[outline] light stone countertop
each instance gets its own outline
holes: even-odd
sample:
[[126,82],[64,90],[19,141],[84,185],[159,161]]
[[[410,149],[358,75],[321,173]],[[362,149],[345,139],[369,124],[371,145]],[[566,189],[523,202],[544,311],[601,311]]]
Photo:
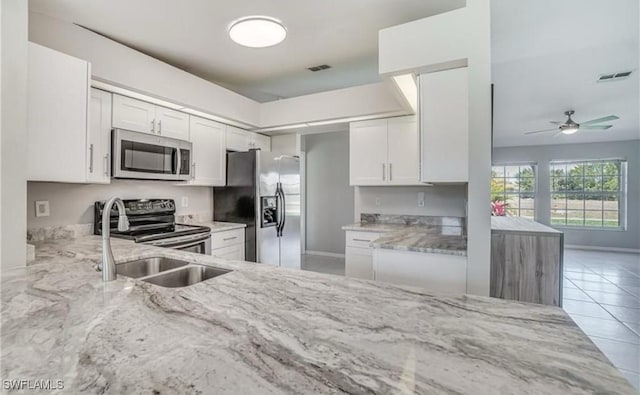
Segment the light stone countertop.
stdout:
[[184,288],[165,288],[120,276],[117,280],[104,284],[93,266],[100,260],[100,236],[90,236],[77,239],[36,243],[36,264],[2,272],[1,376],[10,379],[63,379],[65,393],[117,394],[127,393],[218,394],[261,393],[448,393],[581,394],[586,393],[633,394],[637,393],[562,309],[477,296],[428,294],[420,289],[222,259],[180,251],[136,244],[125,240],[112,239],[116,262],[155,256],[166,256],[235,270],[231,273]]
[[492,231],[503,232],[512,232],[535,233],[560,236],[564,233],[555,229],[535,221],[526,218],[513,216],[491,216],[491,227]]
[[453,226],[427,225],[410,225],[379,223],[370,224],[364,223],[357,223],[341,227],[346,231],[351,231],[372,232],[381,233],[380,237],[372,241],[371,247],[382,249],[390,249],[402,251],[409,251],[425,253],[437,253],[451,255],[467,256],[467,239],[463,232],[461,227]]
[[212,233],[222,232],[227,231],[246,228],[246,224],[225,222],[213,221],[211,222],[192,223],[194,224],[192,225],[206,226],[210,228]]

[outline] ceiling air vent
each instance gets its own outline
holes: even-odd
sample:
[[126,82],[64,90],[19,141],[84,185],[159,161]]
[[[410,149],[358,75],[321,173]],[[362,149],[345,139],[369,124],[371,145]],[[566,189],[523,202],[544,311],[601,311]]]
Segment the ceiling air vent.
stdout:
[[313,72],[316,72],[324,70],[331,68],[331,66],[324,64],[322,65],[321,65],[310,67],[307,69]]
[[602,74],[598,77],[597,82],[604,82],[615,81],[628,78],[632,73],[632,71],[624,71],[622,72],[612,73],[606,74]]

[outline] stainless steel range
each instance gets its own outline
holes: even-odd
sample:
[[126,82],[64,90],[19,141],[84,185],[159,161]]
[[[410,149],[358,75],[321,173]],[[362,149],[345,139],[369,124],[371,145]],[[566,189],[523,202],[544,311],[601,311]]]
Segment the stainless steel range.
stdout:
[[[179,224],[175,224],[175,202],[171,199],[136,199],[132,200],[123,200],[130,226],[128,231],[122,232],[117,231],[118,215],[117,210],[113,209],[110,215],[111,237],[128,239],[140,243],[211,255],[211,231],[209,227],[203,226]],[[94,234],[100,235],[102,226],[102,214],[105,202],[94,202]]]

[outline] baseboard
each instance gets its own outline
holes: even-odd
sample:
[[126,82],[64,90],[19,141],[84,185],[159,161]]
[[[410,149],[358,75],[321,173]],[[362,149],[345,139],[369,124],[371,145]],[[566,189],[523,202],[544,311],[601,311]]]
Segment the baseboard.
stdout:
[[307,255],[311,255],[322,256],[338,258],[345,258],[345,254],[334,253],[321,251],[316,251],[306,250],[305,253]]
[[593,251],[612,252],[635,253],[640,253],[640,249],[620,248],[612,247],[594,246],[572,245],[565,245],[564,248],[567,249],[573,249]]

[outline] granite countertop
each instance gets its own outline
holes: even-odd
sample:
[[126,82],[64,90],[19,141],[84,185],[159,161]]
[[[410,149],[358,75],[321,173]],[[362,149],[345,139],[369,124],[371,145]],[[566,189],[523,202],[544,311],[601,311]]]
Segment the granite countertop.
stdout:
[[222,259],[113,239],[114,255],[118,262],[153,256],[167,256],[234,270],[230,273],[186,288],[165,288],[119,276],[117,280],[105,284],[93,267],[100,259],[100,237],[90,236],[77,239],[36,243],[36,264],[2,272],[2,326],[1,337],[2,377],[10,379],[63,379],[65,392],[110,394],[133,393],[354,393],[481,393],[556,394],[601,393],[636,394],[634,389],[560,308],[483,297],[430,295],[420,289]]
[[382,233],[379,238],[372,241],[371,245],[373,248],[430,253],[438,253],[442,254],[467,256],[467,240],[463,232],[461,227],[453,226],[429,225],[411,225],[380,223],[357,223],[341,227],[346,231],[358,231]]
[[550,227],[532,220],[525,218],[513,216],[491,216],[491,227],[492,231],[501,232],[512,232],[533,233],[537,233],[551,235],[556,235],[558,236],[564,234],[562,232]]
[[225,222],[213,221],[211,222],[206,222],[196,223],[193,225],[207,226],[211,228],[211,232],[214,233],[228,231],[238,229],[246,228],[246,224]]

